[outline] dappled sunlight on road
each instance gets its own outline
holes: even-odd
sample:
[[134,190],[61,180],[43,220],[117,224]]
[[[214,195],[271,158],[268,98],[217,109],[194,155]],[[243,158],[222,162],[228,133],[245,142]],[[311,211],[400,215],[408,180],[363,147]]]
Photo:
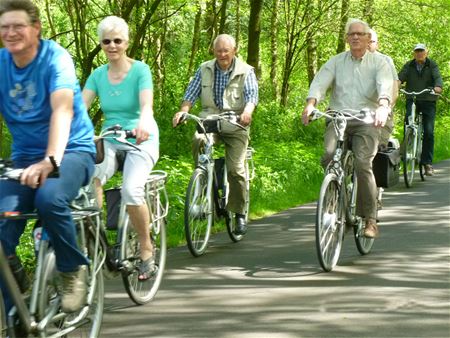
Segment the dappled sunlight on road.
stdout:
[[128,298],[119,281],[109,285],[106,296],[107,311],[102,336],[141,337],[144,331],[148,337],[281,338],[322,337],[450,337],[450,221],[450,193],[438,199],[434,198],[436,187],[427,182],[419,182],[412,190],[401,187],[384,193],[384,207],[380,214],[380,235],[369,255],[361,256],[357,250],[351,232],[346,235],[340,260],[333,272],[326,273],[321,270],[316,255],[314,234],[315,204],[301,206],[251,223],[248,234],[241,243],[232,243],[225,232],[214,236],[206,254],[198,258],[191,257],[186,248],[176,248],[169,252],[165,277],[160,290],[153,302],[145,306],[135,307]]

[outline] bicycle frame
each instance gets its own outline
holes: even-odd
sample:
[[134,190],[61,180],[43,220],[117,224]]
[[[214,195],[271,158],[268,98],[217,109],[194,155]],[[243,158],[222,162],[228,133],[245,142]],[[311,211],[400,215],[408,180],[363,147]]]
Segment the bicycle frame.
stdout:
[[324,179],[321,186],[319,199],[317,203],[315,233],[316,231],[316,249],[319,261],[324,271],[331,271],[338,262],[342,246],[346,224],[353,227],[354,236],[357,247],[361,254],[365,254],[369,252],[374,240],[365,238],[362,232],[362,218],[356,215],[357,179],[353,163],[353,152],[346,144],[345,133],[348,119],[357,119],[367,123],[369,122],[367,112],[364,111],[364,118],[360,118],[352,115],[344,111],[340,112],[333,112],[334,115],[315,111],[312,116],[312,120],[322,116],[329,117],[337,135],[337,145],[332,157],[325,170]]
[[[47,280],[49,268],[55,268],[55,257],[45,230],[42,233],[37,250],[36,268],[28,303],[23,297],[5,256],[3,249],[0,242],[0,275],[11,298],[13,306],[9,312],[5,315],[7,327],[10,337],[15,337],[16,320],[18,319],[24,334],[34,333],[44,337],[48,326],[51,322],[64,322],[64,327],[58,327],[58,334],[63,335],[76,329],[85,324],[83,320],[88,314],[97,292],[97,275],[102,272],[101,268],[105,259],[99,255],[100,249],[99,232],[100,228],[99,211],[90,196],[93,188],[92,184],[81,188],[77,197],[71,204],[73,221],[77,224],[77,236],[80,248],[91,261],[89,268],[91,272],[88,283],[89,287],[85,306],[69,319],[68,314],[60,312],[60,298],[59,294],[47,304],[43,297],[48,280]],[[15,220],[39,220],[38,213],[29,213],[5,212],[0,218]],[[1,178],[16,180],[20,178],[20,169],[11,170],[2,166],[6,175]],[[91,237],[95,239],[93,252],[88,253],[88,229],[93,232]],[[86,223],[92,217],[96,217],[96,224]],[[100,326],[95,326],[98,330]]]

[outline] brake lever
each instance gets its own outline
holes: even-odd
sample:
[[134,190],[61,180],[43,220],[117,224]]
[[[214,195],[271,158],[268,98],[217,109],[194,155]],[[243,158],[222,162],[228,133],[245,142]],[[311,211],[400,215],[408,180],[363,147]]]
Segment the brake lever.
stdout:
[[127,140],[126,141],[125,135],[122,135],[119,137],[115,139],[121,143],[125,144],[137,150],[141,151],[141,149],[136,146],[136,145],[132,143]]

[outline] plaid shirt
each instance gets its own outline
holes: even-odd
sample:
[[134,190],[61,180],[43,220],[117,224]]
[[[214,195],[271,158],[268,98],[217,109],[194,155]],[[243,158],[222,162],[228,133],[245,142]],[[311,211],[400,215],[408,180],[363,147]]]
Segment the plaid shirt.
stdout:
[[[229,81],[231,73],[234,69],[234,65],[228,70],[224,72],[219,68],[216,62],[214,73],[214,102],[219,109],[223,109],[223,97],[224,91]],[[245,103],[251,102],[256,106],[258,102],[258,84],[253,68],[246,78],[244,84],[244,99]],[[196,101],[200,96],[201,92],[201,69],[199,68],[195,74],[194,77],[189,84],[184,97],[184,101],[189,101],[194,105]]]

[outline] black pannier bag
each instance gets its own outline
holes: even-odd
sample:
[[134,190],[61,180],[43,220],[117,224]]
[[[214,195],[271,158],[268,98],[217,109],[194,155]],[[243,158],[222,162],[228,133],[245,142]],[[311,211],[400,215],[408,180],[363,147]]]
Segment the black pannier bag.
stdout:
[[395,186],[399,181],[399,166],[401,158],[400,149],[388,147],[388,148],[378,151],[372,163],[374,176],[375,176],[377,187],[389,188]]
[[120,188],[113,188],[104,191],[106,200],[107,213],[106,228],[110,230],[116,230],[118,225],[120,208],[121,200],[121,195]]
[[[205,119],[203,122],[203,126],[205,130],[206,133],[219,133],[221,130],[221,126],[220,122],[222,122],[218,119]],[[197,126],[197,131],[200,133],[204,133],[202,128],[198,125]]]

